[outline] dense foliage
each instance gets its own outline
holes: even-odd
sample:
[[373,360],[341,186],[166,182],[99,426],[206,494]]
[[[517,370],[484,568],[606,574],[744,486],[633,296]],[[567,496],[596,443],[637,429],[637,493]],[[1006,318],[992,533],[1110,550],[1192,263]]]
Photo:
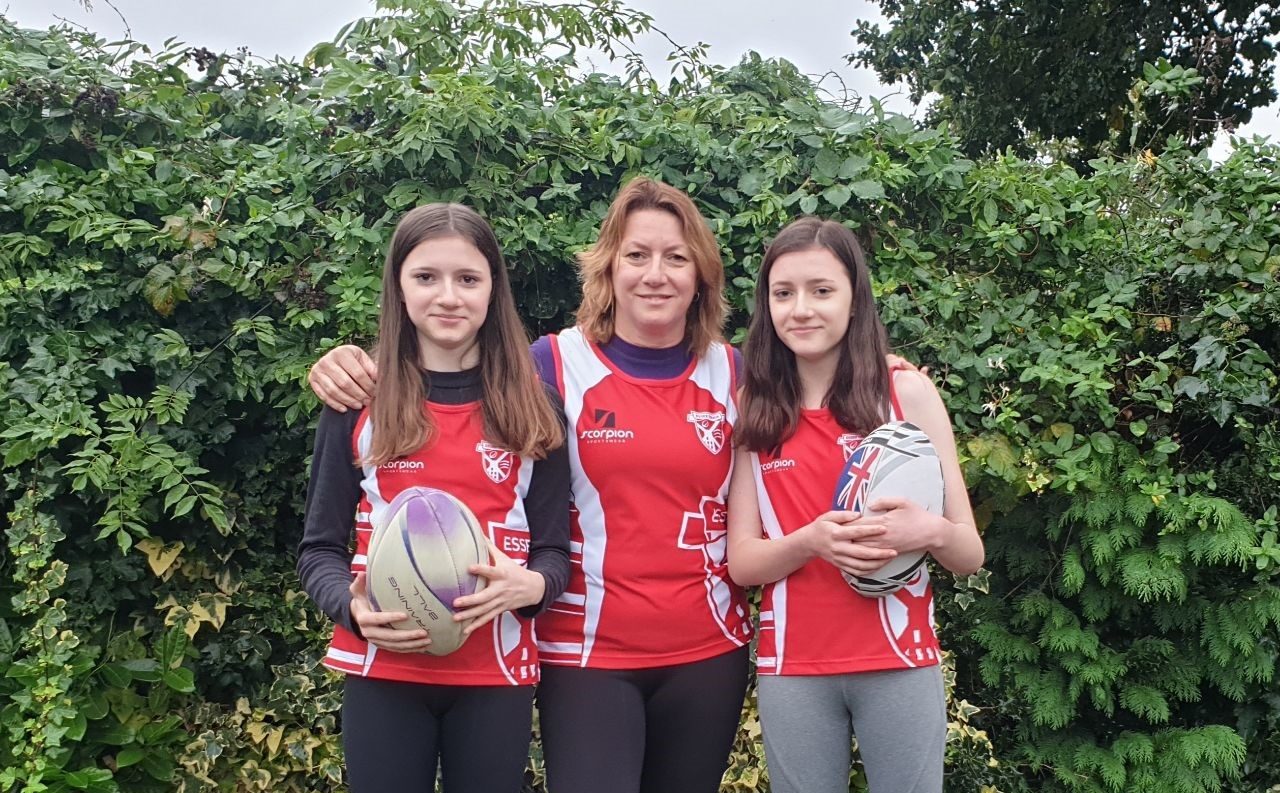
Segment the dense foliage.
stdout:
[[[951,408],[990,559],[981,575],[938,585],[950,691],[949,791],[1247,791],[1280,781],[1280,700],[1275,677],[1280,616],[1277,389],[1280,150],[1245,145],[1219,167],[1172,143],[1163,154],[1096,163],[1088,178],[1069,167],[1006,157],[975,163],[942,131],[826,103],[789,64],[750,57],[731,70],[711,68],[690,51],[671,85],[658,86],[637,63],[626,79],[572,73],[572,51],[604,38],[620,54],[647,19],[606,2],[557,7],[496,0],[469,9],[440,0],[402,0],[314,49],[304,63],[265,63],[177,46],[155,53],[66,31],[22,31],[0,18],[0,509],[8,520],[0,567],[0,786],[0,790],[341,790],[337,683],[317,665],[328,631],[292,573],[314,403],[302,380],[316,354],[340,341],[371,341],[382,247],[399,213],[423,200],[464,199],[492,219],[506,250],[525,319],[538,332],[567,324],[577,297],[570,255],[589,242],[614,189],[630,173],[654,174],[694,194],[722,242],[740,329],[766,239],[800,211],[831,215],[868,229],[881,308],[900,352],[933,367]],[[749,705],[724,789],[766,790],[756,714]],[[541,790],[541,761],[535,746],[528,784]]]
[[[874,68],[885,83],[906,82],[915,103],[936,94],[929,113],[931,122],[948,122],[969,154],[998,152],[1010,147],[1026,154],[1028,135],[1068,142],[1087,157],[1094,156],[1104,144],[1125,153],[1160,147],[1167,136],[1177,132],[1196,145],[1207,145],[1222,124],[1229,130],[1250,120],[1253,109],[1275,102],[1274,67],[1280,8],[1247,0],[1084,1],[1049,3],[1019,0],[876,0],[890,24],[885,28],[859,21],[855,35],[860,47],[849,60]],[[1165,96],[1164,101],[1137,103],[1142,94]]]

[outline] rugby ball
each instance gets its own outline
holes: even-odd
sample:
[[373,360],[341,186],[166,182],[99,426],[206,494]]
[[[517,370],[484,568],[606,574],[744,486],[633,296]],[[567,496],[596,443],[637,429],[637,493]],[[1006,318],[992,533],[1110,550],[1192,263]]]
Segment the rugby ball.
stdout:
[[[906,421],[890,421],[867,434],[853,450],[838,478],[832,509],[853,511],[868,516],[882,514],[868,508],[871,503],[885,497],[906,497],[931,513],[943,514],[944,488],[941,466],[936,450],[926,434],[918,427]],[[917,577],[928,556],[922,551],[900,554],[881,568],[863,577],[841,571],[847,583],[860,594],[871,597],[882,597],[900,589]]]
[[434,655],[446,655],[458,649],[464,641],[463,630],[469,623],[453,621],[455,598],[481,591],[486,580],[469,572],[470,565],[491,563],[485,537],[475,516],[461,501],[445,491],[426,487],[410,487],[399,493],[374,525],[367,552],[366,572],[369,600],[376,611],[403,611],[409,618],[393,625],[402,629],[422,628],[430,632],[431,643],[424,651]]

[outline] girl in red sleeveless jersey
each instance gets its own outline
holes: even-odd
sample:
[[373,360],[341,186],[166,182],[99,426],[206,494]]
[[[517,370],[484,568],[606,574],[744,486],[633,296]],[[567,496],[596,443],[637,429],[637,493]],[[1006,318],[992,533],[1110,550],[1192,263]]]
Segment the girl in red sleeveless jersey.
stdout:
[[[767,250],[758,278],[753,319],[744,353],[745,367],[729,515],[729,569],[740,585],[763,585],[758,652],[759,705],[773,793],[823,793],[848,790],[852,734],[856,734],[871,793],[941,793],[947,718],[927,570],[897,593],[881,598],[864,597],[848,587],[840,573],[869,574],[899,553],[926,550],[945,568],[962,575],[979,569],[984,557],[960,470],[949,416],[932,382],[917,371],[889,370],[887,337],[875,306],[863,252],[854,234],[837,222],[805,217],[786,226]],[[945,486],[944,515],[932,515],[907,499],[883,499],[869,507],[887,512],[875,518],[828,510],[837,472],[860,437],[890,419],[907,419],[924,430],[938,450]]]
[[[537,699],[551,793],[716,793],[738,725],[749,669],[748,648],[752,628],[744,593],[727,575],[725,519],[737,410],[734,398],[740,359],[721,337],[727,310],[722,294],[724,275],[719,249],[708,225],[687,193],[641,176],[626,184],[614,198],[595,244],[579,257],[584,292],[575,327],[538,340],[531,351],[545,382],[565,398],[572,477],[571,572],[567,588],[538,623],[539,648],[545,665]],[[357,407],[386,380],[357,347],[341,347],[327,354],[311,371],[310,383],[327,405]]]
[[[394,231],[383,276],[378,362],[382,374],[380,392],[367,409],[344,414],[326,408],[318,424],[298,567],[304,588],[336,625],[324,664],[346,675],[341,729],[352,793],[434,790],[438,764],[446,793],[520,791],[530,740],[533,686],[541,673],[530,619],[560,595],[568,578],[568,459],[560,398],[540,383],[529,356],[497,240],[487,223],[473,211],[458,204],[432,204],[409,211]],[[489,582],[484,591],[455,600],[458,620],[474,619],[463,647],[444,657],[423,653],[432,639],[426,631],[393,628],[406,614],[373,611],[366,592],[364,564],[369,535],[397,493],[417,485],[450,491],[473,510],[494,546],[492,563],[471,568]]]

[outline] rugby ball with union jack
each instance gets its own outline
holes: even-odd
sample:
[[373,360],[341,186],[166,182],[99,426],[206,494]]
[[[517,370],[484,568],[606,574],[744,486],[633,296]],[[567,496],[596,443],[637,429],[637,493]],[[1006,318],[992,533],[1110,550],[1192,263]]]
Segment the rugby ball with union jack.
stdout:
[[[879,499],[889,497],[906,497],[933,514],[943,514],[944,487],[940,462],[935,447],[920,428],[906,421],[891,421],[868,433],[852,451],[837,481],[832,509],[853,511],[869,517],[879,513],[867,507]],[[864,577],[841,572],[848,584],[860,594],[871,597],[882,597],[900,589],[919,575],[927,557],[925,551],[900,554],[881,568]]]

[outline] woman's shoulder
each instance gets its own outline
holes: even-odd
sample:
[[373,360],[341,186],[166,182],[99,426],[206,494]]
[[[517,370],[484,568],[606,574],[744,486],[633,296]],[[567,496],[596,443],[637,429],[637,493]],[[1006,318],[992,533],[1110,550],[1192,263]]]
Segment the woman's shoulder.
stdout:
[[551,333],[539,337],[530,345],[530,353],[541,381],[550,390],[558,392],[555,356],[553,345],[553,339],[559,334]]

